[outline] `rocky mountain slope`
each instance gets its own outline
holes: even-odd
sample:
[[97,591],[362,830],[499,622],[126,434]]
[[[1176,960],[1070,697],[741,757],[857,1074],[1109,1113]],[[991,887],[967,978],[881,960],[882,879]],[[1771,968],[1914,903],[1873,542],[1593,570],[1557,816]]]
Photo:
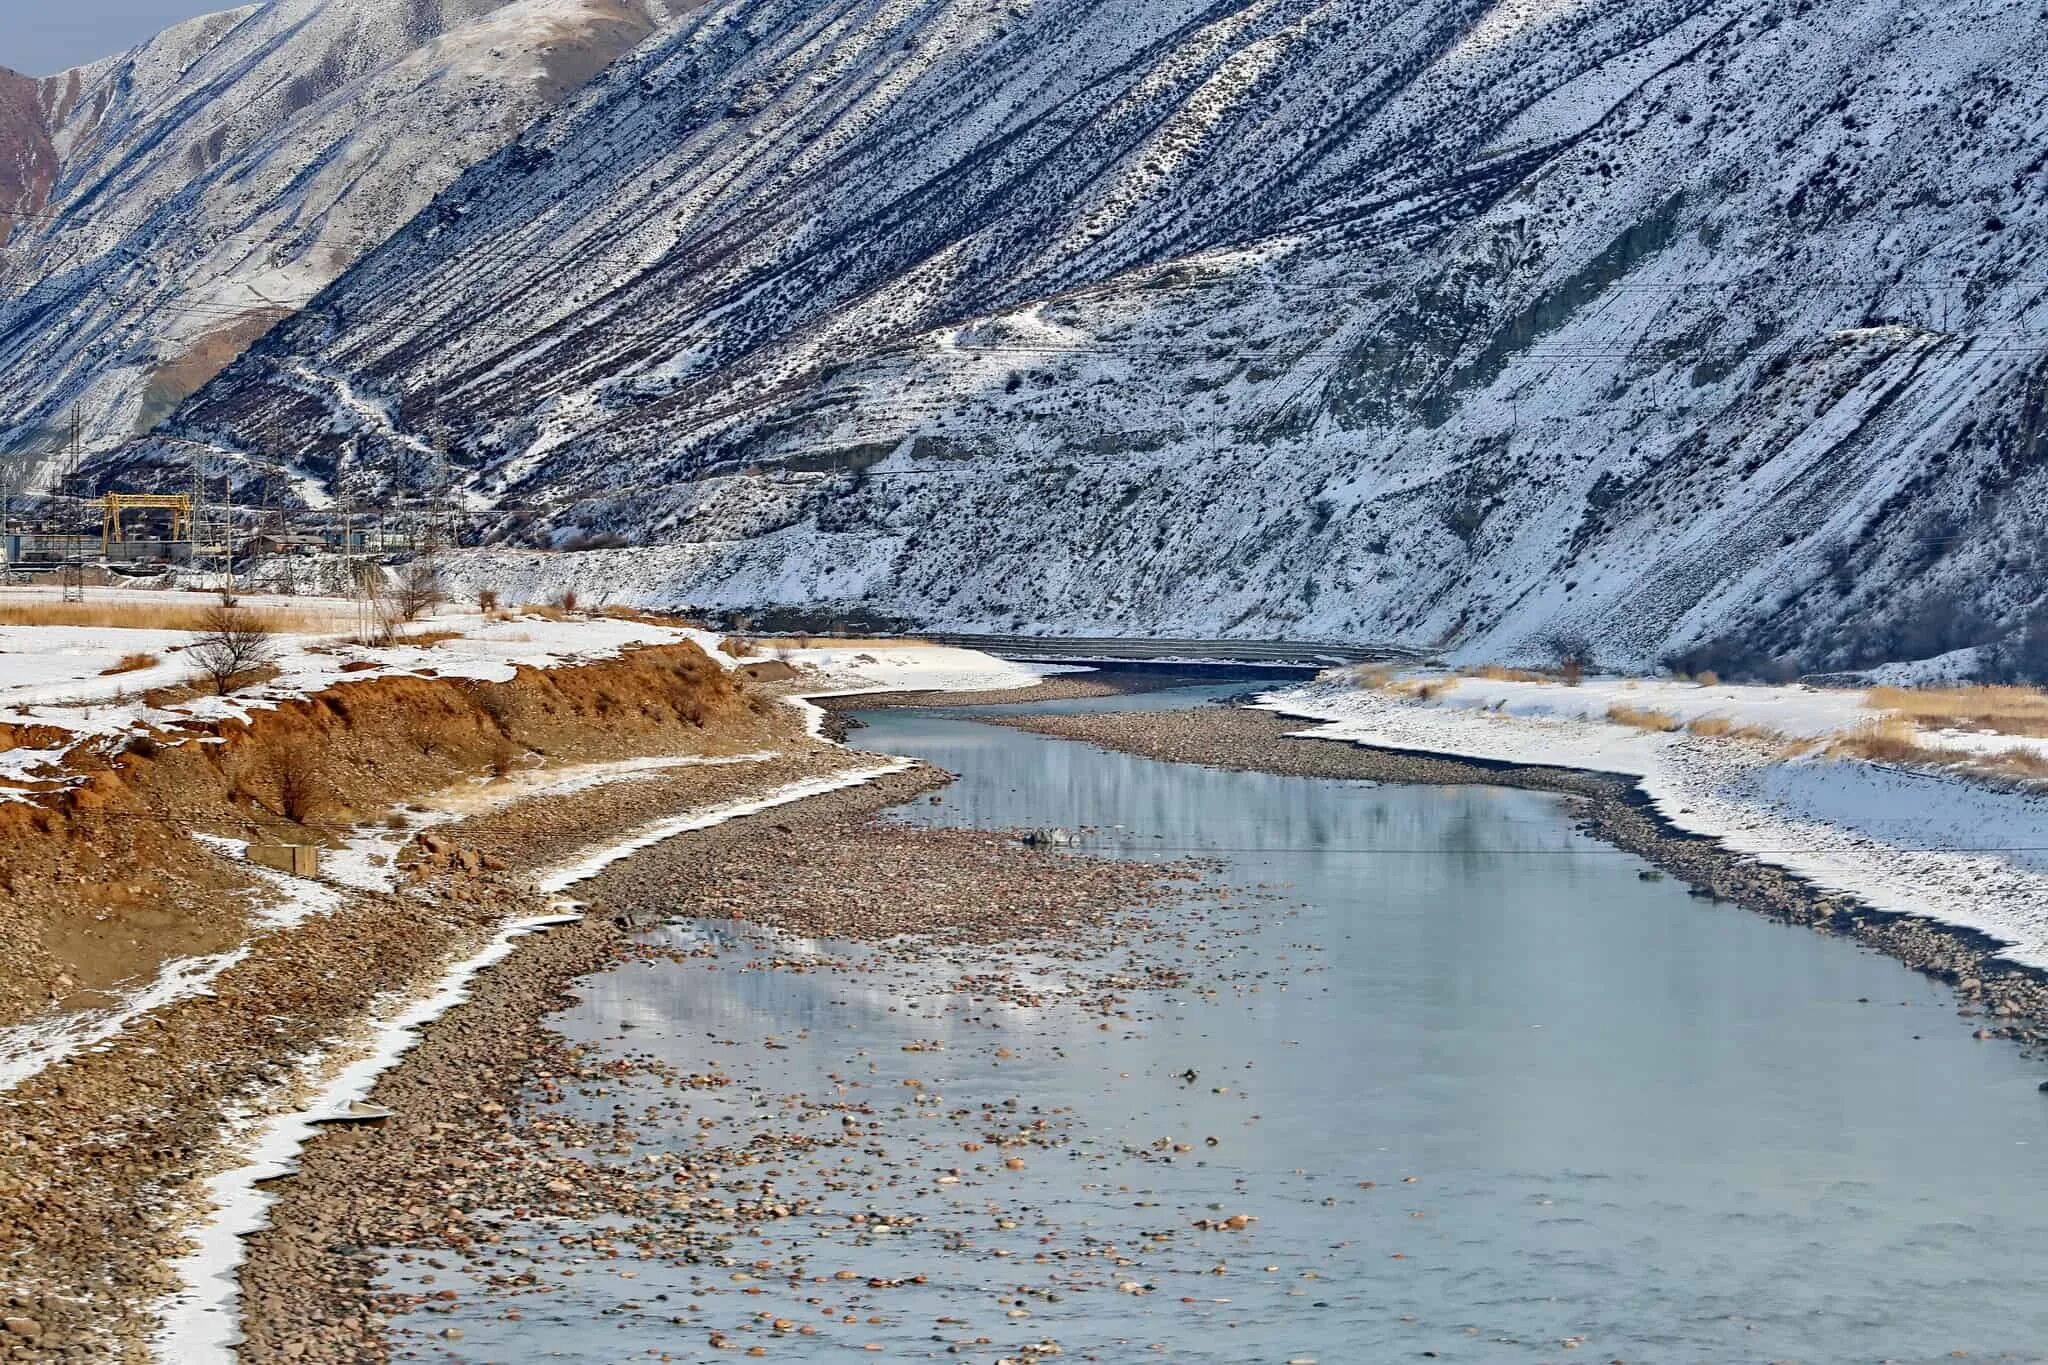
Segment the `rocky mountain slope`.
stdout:
[[2048,592],[2048,369],[2042,335],[2048,14],[2017,0],[1937,7],[1906,0],[1151,0],[714,0],[482,165],[177,413],[177,430],[289,461],[364,493],[433,487],[446,467],[489,535],[576,544],[613,536],[651,549],[560,563],[638,598],[717,605],[854,602],[932,624],[1395,640],[1487,657],[1569,652],[1766,668],[1846,668],[1967,649],[2013,661]]
[[278,319],[292,311],[411,217],[468,165],[503,146],[536,116],[656,30],[685,0],[274,0],[192,20],[121,56],[42,80],[0,70],[0,450],[44,447],[77,403],[90,447],[116,443],[161,418]]

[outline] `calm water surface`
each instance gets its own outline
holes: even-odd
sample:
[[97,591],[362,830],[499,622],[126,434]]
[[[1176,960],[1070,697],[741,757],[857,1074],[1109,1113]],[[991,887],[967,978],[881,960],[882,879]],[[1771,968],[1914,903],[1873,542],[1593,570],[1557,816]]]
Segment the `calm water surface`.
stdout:
[[[942,825],[1098,827],[1117,852],[1162,859],[1211,852],[1230,886],[1268,890],[1189,912],[1183,940],[1137,950],[1187,967],[1184,987],[1131,993],[1125,1019],[1057,1003],[1027,1009],[953,991],[962,962],[909,963],[846,944],[765,944],[746,927],[679,921],[667,935],[722,946],[719,959],[632,965],[595,980],[560,1024],[572,1036],[736,1077],[639,1129],[639,1157],[754,1131],[838,1138],[840,1119],[792,1103],[824,1095],[872,1105],[875,1128],[744,1178],[824,1198],[828,1214],[762,1227],[730,1254],[774,1265],[748,1296],[729,1267],[639,1262],[629,1282],[597,1263],[520,1302],[516,1324],[488,1293],[416,1330],[413,1353],[467,1360],[715,1360],[759,1344],[773,1360],[1028,1360],[1048,1342],[1070,1359],[1207,1362],[1620,1360],[1685,1362],[2048,1359],[2048,1097],[2035,1092],[2042,1073],[2006,1045],[1974,1042],[1947,993],[1879,956],[1642,878],[1644,863],[1576,834],[1561,803],[1535,794],[1312,781],[1169,766],[921,711],[869,714],[860,746],[927,758],[964,775],[957,787],[897,818]],[[1038,1123],[1020,1170],[961,1144]],[[872,970],[799,972],[758,967],[764,952],[856,959]],[[566,1098],[595,1118],[671,1096],[657,1091]],[[1046,708],[1181,706],[1209,692]],[[883,1233],[848,1225],[853,1212],[915,1220]],[[507,1230],[539,1249],[566,1229],[539,1223]],[[771,1333],[762,1313],[817,1326],[815,1337]],[[1072,975],[1074,964],[1011,962],[1010,971]],[[1257,1219],[1239,1232],[1193,1227],[1235,1213]],[[429,1338],[452,1320],[466,1331],[459,1345]],[[927,1281],[868,1291],[865,1279]]]

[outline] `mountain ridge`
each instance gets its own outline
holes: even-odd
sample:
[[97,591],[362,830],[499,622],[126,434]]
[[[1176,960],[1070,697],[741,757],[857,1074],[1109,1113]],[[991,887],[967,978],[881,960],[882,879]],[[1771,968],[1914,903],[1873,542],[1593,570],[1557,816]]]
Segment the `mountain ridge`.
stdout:
[[[101,449],[154,424],[248,344],[402,224],[468,165],[488,154],[669,20],[672,0],[271,0],[181,22],[134,49],[45,79],[0,75],[0,432],[0,448],[46,447],[76,405],[88,446]],[[57,460],[45,457],[37,477],[47,483]]]
[[1692,0],[1341,5],[1310,0],[1177,0],[1136,11],[1095,1],[867,3],[708,5],[479,167],[178,413],[183,435],[261,450],[371,497],[434,485],[437,444],[493,535],[563,545],[616,536],[653,545],[630,572],[637,596],[712,606],[863,605],[936,626],[1370,637],[1482,656],[1529,656],[1593,639],[1627,660],[1713,659],[1731,667],[1843,668],[2023,645],[2044,607],[2041,314],[2043,17],[2018,3],[1934,12],[1898,1]]

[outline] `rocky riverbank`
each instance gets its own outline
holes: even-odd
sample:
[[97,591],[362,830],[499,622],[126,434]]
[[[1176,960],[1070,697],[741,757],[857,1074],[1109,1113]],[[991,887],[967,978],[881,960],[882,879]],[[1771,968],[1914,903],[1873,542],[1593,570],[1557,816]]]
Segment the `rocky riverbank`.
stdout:
[[[564,1087],[621,1081],[550,1032],[545,1017],[573,994],[577,981],[636,956],[667,953],[620,928],[676,915],[744,920],[804,935],[879,942],[913,934],[930,944],[962,944],[1069,935],[1122,909],[1180,896],[1192,871],[1041,852],[988,832],[917,830],[879,820],[881,810],[939,791],[947,776],[922,768],[651,846],[573,890],[589,909],[583,922],[535,937],[477,981],[471,1000],[438,1020],[370,1097],[391,1118],[326,1134],[305,1152],[298,1175],[284,1183],[268,1229],[252,1240],[243,1276],[249,1360],[374,1361],[392,1358],[385,1330],[392,1315],[448,1311],[457,1291],[436,1289],[377,1296],[378,1248],[398,1248],[409,1271],[453,1271],[503,1287],[532,1272],[532,1262],[507,1248],[496,1219],[557,1216],[625,1228],[599,1254],[690,1259],[728,1244],[735,1225],[789,1212],[729,1195],[722,1182],[768,1155],[754,1150],[693,1152],[684,1165],[628,1166],[577,1154],[615,1151],[620,1137],[522,1106],[522,1096],[559,1094]],[[517,837],[511,828],[474,828],[462,837],[482,845]],[[712,1085],[715,1076],[656,1076],[662,1086]]]
[[1957,988],[1960,1012],[1980,1038],[2008,1038],[2036,1051],[2048,1044],[2048,981],[2000,959],[1999,944],[1982,935],[1930,920],[1875,911],[1852,897],[1826,891],[1790,873],[1681,830],[1662,818],[1627,776],[1565,768],[1507,765],[1298,737],[1309,723],[1262,710],[1212,706],[1176,712],[982,718],[984,722],[1081,742],[1164,761],[1313,778],[1433,785],[1483,784],[1554,793],[1572,800],[1585,832],[1643,857],[1662,872],[1682,880],[1700,897],[1732,902],[1789,923],[1846,936]]

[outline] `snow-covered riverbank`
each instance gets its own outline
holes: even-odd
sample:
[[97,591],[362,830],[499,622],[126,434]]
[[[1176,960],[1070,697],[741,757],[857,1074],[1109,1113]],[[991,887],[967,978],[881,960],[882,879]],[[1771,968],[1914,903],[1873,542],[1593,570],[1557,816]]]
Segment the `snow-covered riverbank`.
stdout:
[[1630,775],[1671,823],[1886,911],[1924,917],[1981,932],[2009,946],[2006,957],[2048,971],[2048,796],[2016,786],[1995,786],[1952,772],[1828,756],[1818,749],[1790,754],[1776,739],[1644,729],[1607,719],[1615,705],[1654,710],[1686,723],[1712,715],[1774,735],[1817,740],[1869,718],[1858,693],[1796,688],[1701,687],[1681,682],[1589,681],[1582,685],[1468,677],[1426,699],[1337,677],[1266,696],[1263,707],[1320,724],[1302,733],[1319,739],[1506,763],[1582,768]]

